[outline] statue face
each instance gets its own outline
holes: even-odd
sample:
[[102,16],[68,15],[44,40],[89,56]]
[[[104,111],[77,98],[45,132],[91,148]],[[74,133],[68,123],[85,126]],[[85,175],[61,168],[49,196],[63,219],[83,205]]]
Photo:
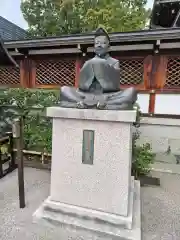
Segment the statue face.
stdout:
[[95,38],[94,44],[95,52],[98,56],[103,57],[109,50],[109,41],[107,37],[105,36],[99,36]]

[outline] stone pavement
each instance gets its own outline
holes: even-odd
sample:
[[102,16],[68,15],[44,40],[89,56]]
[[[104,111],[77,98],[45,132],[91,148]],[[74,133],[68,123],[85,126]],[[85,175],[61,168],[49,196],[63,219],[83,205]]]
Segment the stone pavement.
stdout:
[[[37,225],[32,223],[32,215],[46,197],[48,196],[50,179],[50,172],[43,170],[39,170],[31,168],[25,168],[25,179],[26,201],[26,209],[19,209],[18,196],[17,175],[16,171],[12,173],[0,180],[0,240],[79,240],[83,238],[77,235],[75,231],[72,236],[66,229],[66,231],[62,228],[57,232],[50,228]],[[142,225],[143,233],[142,240],[180,240],[180,187],[179,189],[180,181],[180,175],[154,172],[154,175],[161,178],[161,187],[145,187],[141,188],[142,204]],[[85,240],[95,239],[92,236]]]
[[142,217],[143,239],[141,240],[180,240],[180,189],[179,184],[180,186],[180,175],[165,173],[153,172],[152,176],[160,177],[161,183],[161,187],[149,187],[141,188],[142,213]]
[[152,164],[152,170],[154,171],[168,173],[180,174],[180,164],[165,163],[161,162],[154,162],[156,163]]

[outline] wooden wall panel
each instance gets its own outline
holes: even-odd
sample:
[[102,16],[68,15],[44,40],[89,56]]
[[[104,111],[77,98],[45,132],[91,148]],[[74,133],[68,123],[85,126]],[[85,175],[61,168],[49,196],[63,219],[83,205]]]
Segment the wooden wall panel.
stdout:
[[29,58],[24,58],[26,59],[21,60],[20,65],[20,83],[21,87],[28,88],[30,87],[30,74],[31,60],[27,59]]
[[157,57],[157,61],[155,61],[156,69],[154,77],[155,86],[153,86],[157,89],[161,89],[164,88],[166,82],[167,72],[167,67],[168,57],[166,56],[161,56],[161,55]]
[[77,58],[76,60],[75,67],[75,87],[78,87],[79,75],[82,64],[82,59],[81,58]]
[[[167,79],[167,69],[169,56],[165,55],[150,55],[146,56],[135,56],[136,61],[133,60],[133,57],[129,57],[123,56],[117,57],[120,61],[120,62],[124,60],[126,65],[132,60],[129,66],[133,68],[132,63],[137,61],[137,59],[143,59],[143,79],[142,83],[137,83],[133,84],[127,81],[125,83],[120,85],[121,90],[122,89],[134,86],[142,94],[149,94],[149,116],[153,116],[155,114],[156,94],[164,92],[165,93],[169,93],[173,92],[180,93],[180,87],[175,89],[168,87],[166,83]],[[44,84],[42,81],[42,84],[37,84],[37,61],[29,58],[20,61],[20,82],[22,87],[39,88],[60,88],[60,83],[54,84],[52,81],[52,84]],[[80,69],[82,66],[84,58],[79,57],[74,60],[75,65],[74,84],[76,88],[78,85],[79,75]],[[124,71],[127,75],[126,78],[127,80],[130,73],[129,69],[126,73],[126,69],[128,69],[128,66],[124,67]],[[134,78],[135,74],[132,69],[133,76]],[[131,81],[133,79],[131,74]],[[61,62],[63,60],[61,56]]]

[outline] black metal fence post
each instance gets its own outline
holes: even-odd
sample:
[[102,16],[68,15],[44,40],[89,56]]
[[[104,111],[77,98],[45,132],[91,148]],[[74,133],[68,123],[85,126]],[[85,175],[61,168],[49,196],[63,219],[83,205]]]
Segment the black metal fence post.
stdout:
[[17,154],[18,172],[18,177],[19,195],[19,202],[20,208],[24,208],[25,206],[25,198],[24,181],[24,171],[23,154],[23,119],[21,116],[20,118],[14,121],[13,128],[13,136],[16,140],[17,148]]
[[1,157],[2,153],[1,155],[1,148],[0,150],[0,178],[4,177],[3,176],[3,169],[2,156]]
[[8,166],[12,169],[16,169],[16,164],[15,160],[14,147],[13,135],[11,132],[9,135],[9,146],[10,160],[11,158],[10,162],[10,166]]

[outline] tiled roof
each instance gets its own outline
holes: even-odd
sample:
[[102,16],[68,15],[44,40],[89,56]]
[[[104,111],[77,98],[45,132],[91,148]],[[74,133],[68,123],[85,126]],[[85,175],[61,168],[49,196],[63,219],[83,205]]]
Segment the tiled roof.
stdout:
[[0,16],[0,35],[1,39],[3,39],[5,41],[12,40],[16,40],[25,39],[27,36],[27,32],[23,29],[19,27],[13,23]]

